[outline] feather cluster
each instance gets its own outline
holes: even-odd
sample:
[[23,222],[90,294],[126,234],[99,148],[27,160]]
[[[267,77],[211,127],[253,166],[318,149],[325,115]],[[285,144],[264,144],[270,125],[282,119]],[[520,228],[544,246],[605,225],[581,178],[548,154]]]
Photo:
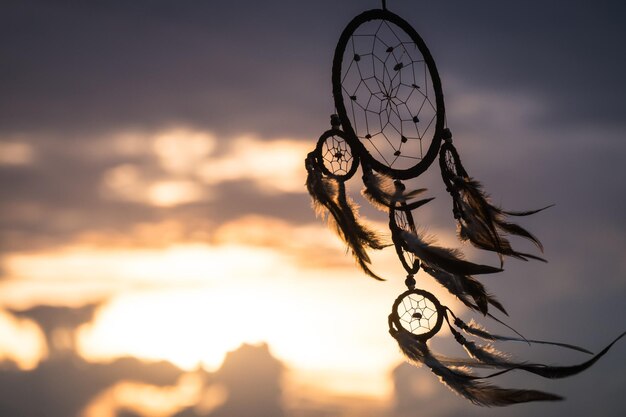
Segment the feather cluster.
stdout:
[[[524,260],[535,259],[545,261],[539,256],[515,251],[506,236],[513,235],[529,239],[541,252],[544,248],[538,239],[522,227],[507,220],[507,216],[526,216],[546,209],[522,212],[505,211],[491,204],[481,185],[467,174],[451,142],[445,142],[441,149],[440,160],[443,179],[453,199],[454,211],[459,227],[459,237],[479,248],[495,252],[500,256],[500,268],[468,262],[460,251],[439,246],[433,239],[416,230],[411,211],[429,202],[433,198],[417,199],[426,189],[407,190],[403,184],[389,176],[375,172],[361,160],[365,189],[361,192],[376,208],[389,213],[392,240],[409,276],[406,282],[412,292],[415,285],[413,275],[420,267],[466,306],[507,326],[520,337],[515,337],[493,334],[474,322],[465,323],[437,301],[436,307],[439,320],[428,336],[418,336],[401,327],[398,312],[393,311],[389,318],[389,330],[407,359],[416,366],[426,365],[447,387],[475,404],[485,406],[503,406],[534,401],[551,401],[562,400],[560,396],[536,390],[501,388],[485,381],[490,378],[516,370],[524,371],[546,378],[556,379],[574,375],[590,367],[606,353],[626,332],[622,334],[601,351],[586,361],[572,366],[556,366],[518,361],[497,349],[493,343],[508,341],[553,345],[592,355],[588,350],[574,345],[556,342],[527,339],[491,314],[488,307],[493,307],[507,315],[506,308],[473,276],[500,272],[504,255]],[[323,217],[346,244],[360,267],[366,274],[378,280],[383,280],[370,269],[369,249],[379,250],[390,245],[360,219],[357,205],[346,196],[345,179],[325,174],[320,164],[320,155],[313,151],[306,157],[305,164],[308,173],[306,185],[317,214]],[[430,351],[426,339],[438,331],[442,323],[441,316],[445,320],[455,340],[467,352],[468,358],[455,358],[435,354]],[[490,369],[495,373],[482,376],[473,374],[473,370]],[[411,253],[412,266],[403,257]]]
[[[504,372],[499,372],[493,376],[513,370],[521,370],[551,379],[559,379],[575,375],[587,369],[604,356],[613,345],[626,334],[626,331],[620,335],[601,351],[585,362],[571,366],[554,366],[513,361],[507,356],[498,351],[491,344],[483,345],[467,339],[448,322],[451,331],[456,341],[465,348],[469,356],[479,362],[474,362],[458,360],[455,363],[471,367],[490,367],[504,370]],[[592,353],[583,348],[573,345],[554,342],[531,340],[524,340],[529,343],[537,343],[554,345],[590,354]],[[483,339],[500,340],[518,340],[515,338],[506,338],[502,336],[495,336],[490,334],[483,329],[478,329],[481,331],[470,333],[474,335],[481,334]],[[465,329],[475,327],[468,325],[463,325]],[[459,319],[455,319],[455,324],[462,323]]]
[[[444,316],[456,341],[465,349],[470,359],[454,358],[432,354],[424,341],[402,328],[397,328],[393,323],[393,311],[389,321],[389,332],[397,341],[401,350],[410,362],[418,366],[425,364],[446,385],[452,390],[475,404],[485,406],[504,406],[519,403],[535,401],[549,401],[562,400],[560,396],[540,391],[520,389],[507,389],[488,384],[483,380],[516,370],[525,371],[545,378],[556,379],[572,376],[586,370],[601,358],[620,339],[626,335],[625,331],[601,351],[585,362],[571,366],[554,366],[515,361],[488,343],[483,345],[466,338],[451,324],[444,307],[445,311],[440,311]],[[453,324],[471,335],[490,341],[503,340],[525,341],[531,343],[550,344],[575,350],[590,354],[588,350],[572,345],[553,342],[521,339],[491,334],[481,327],[472,323],[466,324],[456,317]],[[471,373],[471,368],[494,369],[499,371],[485,376],[476,376]]]
[[499,255],[502,264],[503,256],[508,256],[523,260],[534,259],[546,262],[544,258],[538,256],[514,250],[506,235],[516,235],[528,239],[543,253],[543,247],[540,241],[524,228],[514,223],[507,221],[507,216],[525,216],[537,213],[549,207],[544,207],[540,209],[520,212],[506,211],[491,204],[488,195],[483,191],[482,186],[479,182],[469,177],[462,165],[459,156],[451,142],[443,144],[440,153],[440,164],[442,177],[453,199],[454,213],[459,225],[459,238],[464,241],[469,241],[478,248],[495,252]]
[[403,242],[404,248],[420,259],[422,268],[426,272],[468,307],[486,315],[488,311],[488,306],[491,305],[506,314],[506,311],[500,302],[487,292],[483,284],[471,275],[501,272],[500,268],[472,263],[465,260],[459,251],[438,246],[434,242],[432,238],[425,237],[420,234],[407,231],[399,231],[398,233]]
[[382,211],[397,210],[406,211],[410,211],[419,207],[433,200],[433,197],[412,202],[409,201],[427,190],[424,188],[418,189],[407,192],[404,185],[398,181],[394,181],[391,177],[376,172],[364,166],[363,180],[365,187],[361,193],[367,198],[370,203]]
[[544,344],[558,346],[570,349],[589,354],[592,354],[589,350],[573,345],[564,343],[547,341],[537,340],[492,334],[488,332],[480,325],[473,320],[468,323],[463,322],[460,318],[454,317],[454,325],[468,334],[474,336],[490,341],[515,341],[538,344]]
[[552,394],[534,390],[516,389],[505,389],[486,383],[483,378],[472,375],[468,367],[463,365],[464,361],[450,360],[449,358],[433,355],[425,342],[418,339],[408,332],[390,325],[390,333],[398,343],[401,350],[410,362],[417,366],[424,364],[429,367],[432,372],[439,377],[441,381],[453,391],[475,404],[483,406],[505,406],[513,404],[535,401],[552,401],[561,400],[562,397]]
[[378,250],[388,246],[377,233],[362,223],[359,219],[356,204],[346,196],[344,182],[324,175],[317,163],[315,156],[312,152],[305,160],[305,166],[308,173],[306,187],[313,200],[313,205],[317,215],[327,218],[329,224],[337,234],[349,247],[357,263],[366,274],[378,280],[384,280],[368,268],[371,262],[366,248]]

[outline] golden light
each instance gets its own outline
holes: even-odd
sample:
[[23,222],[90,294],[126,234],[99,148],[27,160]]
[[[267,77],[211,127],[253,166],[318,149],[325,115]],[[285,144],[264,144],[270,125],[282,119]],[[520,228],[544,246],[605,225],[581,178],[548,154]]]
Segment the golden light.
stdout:
[[188,373],[180,377],[175,386],[160,387],[136,382],[127,381],[119,382],[97,395],[81,412],[81,417],[116,417],[119,411],[129,410],[141,416],[152,417],[168,417],[188,407],[198,404],[203,405],[203,411],[209,412],[224,401],[227,394],[218,386],[205,390],[201,376],[193,373]]
[[104,197],[118,199],[164,207],[168,207],[204,200],[208,195],[207,188],[194,180],[162,180],[154,181],[147,178],[138,167],[131,164],[123,164],[104,172],[102,192]]
[[[32,254],[28,253],[9,255],[4,261],[5,277],[16,280],[47,281],[51,283],[86,282],[102,282],[109,283],[117,281],[128,283],[134,282],[171,284],[171,286],[194,283],[207,283],[213,280],[245,276],[259,270],[265,272],[276,263],[280,255],[270,250],[234,245],[227,245],[215,247],[200,243],[175,245],[161,249],[101,249],[84,246],[74,246],[52,251]],[[240,259],[247,259],[246,263],[242,263]]]
[[[370,339],[362,346],[354,346],[354,351],[336,350],[337,346],[346,347],[355,336],[346,330],[356,330],[359,335],[370,326],[366,323],[371,319],[371,308],[366,309],[356,300],[341,300],[341,294],[347,294],[352,284],[341,278],[329,288],[336,290],[329,298],[326,286],[306,281],[298,284],[286,277],[256,281],[241,279],[203,287],[148,291],[117,297],[105,306],[92,324],[86,325],[79,331],[80,351],[87,357],[100,360],[121,355],[125,353],[148,359],[167,359],[186,369],[194,369],[200,361],[208,369],[216,369],[221,363],[226,352],[234,349],[242,343],[256,343],[267,341],[278,356],[300,367],[316,369],[320,367],[357,371],[366,362],[371,362],[369,356],[376,347]],[[254,279],[268,278],[255,274]],[[310,338],[315,338],[319,342],[311,343]],[[359,320],[349,317],[356,314]]]
[[12,141],[6,141],[0,140],[0,165],[24,165],[31,164],[34,160],[34,150],[32,146],[24,142],[11,140]]
[[19,369],[28,370],[36,368],[40,361],[46,357],[47,353],[47,348],[44,335],[36,324],[29,320],[16,318],[0,310],[0,352],[0,361],[7,360],[13,361]]
[[153,149],[162,167],[172,174],[179,175],[192,173],[197,165],[202,162],[212,153],[216,146],[216,139],[211,133],[204,131],[198,131],[181,127],[164,131],[157,134],[153,142]]
[[262,190],[270,193],[287,192],[301,192],[305,181],[305,174],[302,168],[302,162],[308,151],[307,142],[289,139],[264,140],[251,136],[240,136],[223,141],[229,145],[224,153],[215,154],[216,138],[209,132],[180,128],[176,128],[154,134],[123,132],[114,137],[113,145],[118,154],[131,155],[141,154],[147,157],[156,157],[161,172],[131,164],[121,164],[106,171],[102,179],[102,195],[106,198],[118,199],[139,203],[167,207],[199,201],[211,197],[211,186],[227,181],[251,180]]
[[[93,322],[83,325],[77,333],[77,349],[82,356],[91,361],[106,361],[128,355],[151,360],[168,360],[186,370],[195,369],[199,364],[210,371],[220,367],[226,353],[245,343],[268,343],[275,355],[292,369],[294,382],[333,392],[366,394],[380,398],[390,395],[389,371],[402,359],[395,343],[387,337],[387,318],[392,300],[403,290],[401,282],[381,283],[367,278],[354,267],[353,263],[334,238],[326,239],[328,232],[323,225],[292,227],[282,222],[261,218],[249,218],[226,225],[215,233],[214,244],[179,244],[157,249],[106,249],[84,246],[74,246],[51,252],[12,254],[5,259],[4,268],[8,278],[2,284],[0,302],[36,305],[44,295],[51,302],[66,303],[69,295],[83,292],[83,297],[92,297],[99,292],[110,299],[98,311]],[[386,277],[405,277],[397,263],[395,252],[391,249],[373,255],[374,265],[385,265]],[[311,263],[308,259],[317,253],[337,257],[320,264]],[[266,225],[246,234],[251,222]],[[328,241],[333,250],[323,253],[322,241]],[[454,307],[454,302],[445,297],[442,302]]]
[[168,181],[161,181],[151,184],[148,188],[147,192],[148,200],[154,205],[164,207],[168,207],[202,200],[205,195],[205,189],[199,184],[193,181],[181,180],[170,180]]
[[216,184],[220,182],[245,179],[254,181],[263,190],[269,192],[302,192],[306,176],[302,168],[304,159],[310,147],[307,142],[288,139],[266,141],[252,137],[240,137],[233,139],[228,153],[222,156],[209,158],[197,169],[197,176],[208,184]]

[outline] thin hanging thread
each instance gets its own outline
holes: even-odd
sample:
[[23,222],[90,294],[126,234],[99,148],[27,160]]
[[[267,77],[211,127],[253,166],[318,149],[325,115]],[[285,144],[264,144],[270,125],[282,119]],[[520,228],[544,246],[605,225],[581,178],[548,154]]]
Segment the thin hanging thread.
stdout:
[[386,4],[386,0],[382,0],[382,8],[383,10],[387,10]]

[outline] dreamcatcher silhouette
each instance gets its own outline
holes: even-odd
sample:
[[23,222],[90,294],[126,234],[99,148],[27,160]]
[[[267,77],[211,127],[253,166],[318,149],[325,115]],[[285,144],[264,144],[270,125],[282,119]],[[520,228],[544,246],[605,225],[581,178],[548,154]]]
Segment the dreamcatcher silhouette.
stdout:
[[[321,135],[314,151],[308,154],[305,163],[308,174],[306,185],[318,214],[325,218],[349,247],[357,263],[364,272],[375,279],[382,280],[370,267],[368,251],[393,246],[407,275],[405,282],[407,290],[394,301],[389,319],[389,331],[409,361],[416,365],[425,364],[449,387],[475,404],[487,406],[500,406],[523,402],[560,400],[559,396],[541,391],[521,389],[503,389],[487,383],[486,379],[515,370],[525,371],[547,378],[561,378],[577,374],[594,364],[625,332],[605,348],[585,362],[574,366],[551,366],[514,360],[494,348],[490,343],[502,341],[519,341],[553,345],[590,354],[588,350],[568,344],[527,339],[508,326],[517,336],[504,336],[491,333],[475,322],[465,323],[432,294],[416,287],[415,276],[420,269],[433,278],[470,309],[504,324],[491,313],[490,306],[507,315],[503,306],[475,276],[501,272],[505,256],[526,260],[543,260],[540,256],[516,251],[506,236],[514,235],[528,239],[542,252],[543,248],[538,239],[524,228],[510,221],[510,217],[531,215],[548,208],[521,212],[507,211],[491,204],[480,183],[469,176],[452,141],[452,134],[446,126],[445,109],[441,83],[434,60],[420,35],[403,19],[387,10],[383,0],[383,8],[364,12],[353,19],[340,36],[334,55],[332,70],[332,87],[336,114],[331,115],[331,129]],[[433,198],[420,198],[426,189],[407,190],[405,182],[422,174],[438,158],[443,182],[452,199],[452,210],[458,225],[458,237],[478,248],[495,252],[501,261],[499,267],[477,264],[467,261],[459,251],[442,247],[418,229],[412,212]],[[363,194],[375,207],[389,214],[390,243],[359,219],[356,206],[346,193],[345,183],[355,175],[360,166],[364,185]],[[467,350],[469,358],[452,358],[430,352],[427,341],[438,333],[445,323],[457,342]],[[471,372],[477,369],[492,369],[495,373],[479,376]]]

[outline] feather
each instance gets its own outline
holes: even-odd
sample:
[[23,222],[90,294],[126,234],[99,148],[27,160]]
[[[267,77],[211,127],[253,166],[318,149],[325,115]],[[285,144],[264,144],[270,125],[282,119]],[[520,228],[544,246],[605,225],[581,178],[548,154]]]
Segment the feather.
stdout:
[[515,251],[508,240],[501,232],[523,237],[531,241],[543,252],[543,246],[537,238],[519,225],[505,221],[505,212],[489,203],[489,198],[482,190],[482,185],[474,179],[456,176],[451,180],[458,191],[458,199],[460,234],[462,239],[468,240],[478,248],[496,252],[500,255],[510,256],[523,260],[534,259],[546,262],[543,258],[529,254]]
[[[439,376],[440,380],[452,390],[475,404],[485,406],[501,406],[532,401],[551,401],[563,399],[556,395],[535,390],[513,389],[504,389],[484,382],[485,379],[501,375],[516,370],[521,370],[551,379],[565,378],[581,372],[587,369],[600,359],[616,342],[626,335],[625,331],[600,352],[587,361],[577,365],[569,366],[552,366],[513,361],[507,356],[490,345],[483,346],[467,339],[449,323],[447,313],[443,313],[445,318],[456,341],[464,347],[472,359],[453,358],[431,354],[426,341],[395,325],[399,321],[395,310],[388,318],[390,334],[397,342],[402,352],[411,363],[417,366],[425,365],[429,367],[433,373]],[[488,368],[499,369],[499,371],[485,376],[476,376],[471,373],[471,368]],[[465,325],[476,333],[489,338],[495,337],[476,325]]]
[[308,173],[306,185],[313,202],[316,214],[327,219],[329,224],[340,238],[348,245],[357,263],[366,274],[378,280],[383,280],[368,267],[371,262],[366,247],[374,249],[381,249],[387,246],[377,234],[359,221],[356,205],[346,197],[344,184],[336,179],[324,177],[317,165],[313,154],[309,154],[305,162]]
[[432,356],[426,356],[426,363],[435,374],[439,376],[440,380],[452,390],[477,405],[490,407],[495,406],[505,406],[527,402],[542,401],[558,401],[564,399],[557,395],[545,392],[535,390],[517,389],[507,389],[486,383],[473,378],[465,369],[450,369],[439,362]]
[[[557,379],[563,378],[577,374],[587,369],[600,359],[610,348],[615,343],[626,334],[626,332],[618,337],[600,352],[587,361],[577,365],[569,366],[552,366],[541,364],[533,364],[511,361],[508,356],[498,351],[491,345],[487,345],[483,346],[468,340],[451,326],[446,315],[445,318],[456,341],[463,346],[470,356],[483,364],[496,368],[504,369],[507,371],[516,369],[532,373],[546,378]],[[464,362],[462,360],[455,362],[464,366],[476,366],[477,364],[473,362]],[[502,373],[497,373],[493,375],[498,375]]]
[[[559,379],[575,375],[589,368],[595,363],[621,338],[626,335],[626,331],[619,336],[600,352],[588,360],[580,364],[571,366],[553,366],[541,364],[532,364],[512,361],[505,355],[498,351],[490,345],[483,346],[468,340],[448,323],[451,331],[456,341],[462,345],[471,357],[484,364],[497,368],[512,370],[515,369],[526,371],[550,379]],[[467,366],[473,366],[472,362],[460,362]]]
[[505,406],[513,404],[535,401],[553,401],[560,400],[563,398],[556,395],[535,390],[513,389],[505,389],[480,381],[481,377],[476,377],[470,374],[466,368],[449,368],[435,356],[431,354],[426,342],[418,340],[405,331],[395,329],[390,323],[390,333],[396,340],[402,352],[413,365],[420,366],[424,364],[430,368],[432,372],[438,376],[443,383],[453,391],[475,404],[483,406]]
[[626,332],[623,332],[601,351],[588,360],[580,364],[571,366],[548,366],[544,365],[526,366],[521,366],[518,368],[541,376],[545,378],[558,379],[575,375],[587,369],[597,362],[601,357],[605,355],[616,342],[626,335]]
[[470,275],[465,275],[453,274],[432,266],[422,262],[422,269],[434,278],[451,293],[454,295],[469,308],[479,311],[486,315],[488,311],[488,304],[492,305],[501,311],[505,314],[507,313],[502,304],[491,295],[487,293],[483,284]]
[[403,184],[396,182],[389,176],[377,173],[369,169],[364,169],[363,180],[365,187],[362,191],[362,195],[368,199],[375,207],[382,211],[387,211],[390,209],[406,211],[415,209],[435,199],[431,198],[424,199],[410,203],[408,201],[427,190],[423,188],[406,192]]
[[411,252],[421,260],[432,267],[434,267],[452,274],[461,275],[485,274],[492,273],[501,272],[502,269],[484,265],[475,264],[462,259],[462,254],[457,250],[440,247],[435,245],[432,239],[421,236],[417,233],[413,233],[406,231],[400,231],[399,235],[402,239],[404,248],[408,251]]
[[[531,241],[543,252],[544,248],[542,243],[533,235],[525,229],[518,225],[514,223],[507,222],[498,217],[496,217],[497,227],[505,232],[509,234],[517,235],[525,238]],[[531,255],[523,254],[526,257],[531,257]]]
[[522,235],[535,240],[538,245],[542,249],[541,243],[528,232],[516,224],[500,221],[499,216],[491,216],[487,219],[472,206],[468,204],[463,200],[459,200],[457,205],[459,214],[458,223],[458,232],[459,238],[463,241],[470,241],[475,247],[496,252],[500,259],[502,266],[502,256],[505,255],[526,261],[530,258],[545,262],[545,259],[534,255],[513,250],[509,241],[506,237],[498,233],[497,226],[508,233]]
[[459,332],[449,325],[452,334],[457,342],[462,345],[470,356],[481,362],[498,367],[507,367],[510,363],[507,356],[493,347],[493,346],[489,344],[484,346],[479,345],[474,342],[467,339]]
[[538,256],[514,250],[505,234],[520,236],[532,242],[543,253],[543,245],[535,236],[519,225],[507,221],[505,216],[525,216],[537,213],[549,207],[544,207],[540,209],[518,212],[504,210],[491,204],[488,195],[484,192],[480,183],[469,176],[462,165],[458,153],[450,141],[442,145],[440,153],[440,165],[442,177],[453,200],[454,211],[459,227],[459,239],[469,241],[478,248],[495,252],[498,254],[502,266],[503,256],[508,256],[523,260],[533,259],[545,262],[545,259]]
[[553,207],[555,204],[551,204],[544,207],[538,209],[523,211],[507,211],[496,207],[502,214],[521,217],[519,216],[526,216],[538,213],[549,208]]
[[531,343],[552,345],[574,350],[589,354],[593,353],[584,348],[574,345],[557,342],[520,338],[498,335],[489,333],[481,326],[473,320],[468,323],[463,322],[460,318],[454,317],[454,324],[468,334],[490,341],[515,341]]

